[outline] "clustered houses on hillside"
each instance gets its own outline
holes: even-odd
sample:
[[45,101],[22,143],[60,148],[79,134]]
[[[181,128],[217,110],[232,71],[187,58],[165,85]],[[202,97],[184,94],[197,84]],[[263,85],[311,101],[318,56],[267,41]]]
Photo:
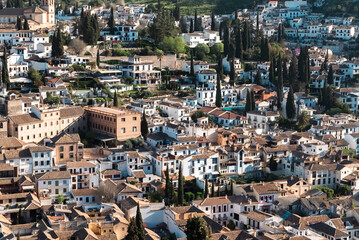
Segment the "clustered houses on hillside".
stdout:
[[[358,240],[359,235],[359,120],[357,116],[359,103],[359,58],[357,54],[359,30],[358,20],[351,16],[351,11],[340,17],[321,13],[321,8],[330,8],[329,2],[299,0],[258,2],[252,9],[234,9],[226,14],[199,15],[196,9],[194,16],[177,16],[184,3],[175,1],[174,8],[168,11],[160,6],[167,3],[125,5],[123,1],[97,6],[85,1],[72,7],[71,3],[55,5],[54,0],[42,0],[38,3],[6,0],[0,10],[0,239],[48,239],[57,240],[135,239],[146,240],[202,238],[196,233],[191,234],[191,223],[200,226],[203,239],[222,240]],[[353,12],[358,3],[353,1]]]

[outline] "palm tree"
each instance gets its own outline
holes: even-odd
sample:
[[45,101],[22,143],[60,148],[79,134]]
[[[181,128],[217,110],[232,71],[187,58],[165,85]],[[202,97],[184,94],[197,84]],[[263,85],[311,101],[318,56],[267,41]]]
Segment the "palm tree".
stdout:
[[308,115],[306,111],[302,111],[297,118],[298,124],[300,125],[304,125],[308,123],[310,119],[310,116]]

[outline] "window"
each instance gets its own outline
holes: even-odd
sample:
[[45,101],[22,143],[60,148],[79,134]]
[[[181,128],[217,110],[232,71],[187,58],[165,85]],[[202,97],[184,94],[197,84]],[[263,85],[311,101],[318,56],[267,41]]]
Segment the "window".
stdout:
[[63,152],[64,151],[64,147],[62,146],[60,146],[60,152]]
[[55,181],[55,186],[59,186],[59,181]]
[[72,146],[70,146],[70,151],[73,151],[74,149],[74,147]]
[[64,154],[62,152],[60,155],[61,160],[62,159],[64,158]]
[[74,156],[73,152],[72,154],[71,152],[69,155],[70,158],[73,158]]
[[121,133],[125,133],[125,131],[126,133],[125,128],[121,128]]
[[137,119],[137,117],[133,117],[133,120],[136,121]]
[[121,121],[124,122],[125,122],[125,118],[121,118]]
[[137,132],[137,127],[133,127],[133,132]]

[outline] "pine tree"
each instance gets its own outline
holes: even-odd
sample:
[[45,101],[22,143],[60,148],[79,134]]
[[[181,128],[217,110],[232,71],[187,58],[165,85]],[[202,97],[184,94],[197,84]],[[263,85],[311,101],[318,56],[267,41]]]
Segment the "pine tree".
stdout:
[[19,16],[17,16],[17,21],[16,26],[17,30],[22,30],[23,29],[21,17]]
[[178,205],[183,206],[184,204],[184,188],[183,175],[182,170],[183,172],[182,166],[182,162],[180,162],[179,170],[178,187]]
[[211,30],[214,31],[215,31],[217,27],[216,24],[214,12],[212,10],[211,17]]
[[190,33],[193,33],[194,31],[194,22],[192,18],[191,17],[190,24]]
[[327,82],[329,85],[333,85],[334,83],[334,75],[332,65],[330,65],[328,73]]
[[296,109],[294,100],[294,96],[292,87],[290,87],[290,90],[288,94],[286,105],[286,113],[288,118],[290,119],[294,119],[294,118],[296,114]]
[[137,204],[136,221],[137,231],[137,235],[139,240],[145,240],[146,236],[145,238],[145,230],[143,224],[142,215],[141,213],[139,204]]
[[146,140],[149,133],[148,125],[145,113],[145,111],[143,111],[143,115],[141,121],[141,134],[144,139],[145,140]]
[[24,30],[29,30],[29,26],[27,18],[25,16],[23,27]]
[[119,107],[118,96],[117,95],[117,91],[115,91],[113,102],[113,106],[118,107]]
[[184,33],[188,33],[188,26],[183,16],[182,16],[180,20],[180,24],[181,32]]
[[127,234],[125,238],[127,240],[141,240],[138,237],[137,232],[138,234],[137,224],[136,226],[136,221],[135,217],[132,217],[130,220],[130,222],[128,226]]
[[218,67],[217,76],[216,93],[216,99],[215,103],[218,108],[222,107],[222,93],[221,89],[222,71],[222,67],[223,69],[222,62],[222,57],[221,52],[218,57]]
[[262,79],[261,74],[259,70],[257,70],[257,73],[254,80],[254,83],[258,85],[262,85]]
[[205,180],[204,192],[204,196],[205,198],[208,197],[209,193],[208,192],[208,181],[207,176]]
[[7,51],[6,47],[4,47],[2,63],[2,77],[1,75],[2,80],[6,85],[7,89],[10,89],[10,79],[8,71],[7,55]]
[[247,90],[246,99],[245,112],[248,112],[254,110],[252,109],[252,105],[251,101],[252,101],[251,95],[248,89]]
[[108,25],[110,29],[110,33],[113,34],[114,34],[116,29],[115,26],[114,10],[112,6],[111,9],[110,15],[108,21]]

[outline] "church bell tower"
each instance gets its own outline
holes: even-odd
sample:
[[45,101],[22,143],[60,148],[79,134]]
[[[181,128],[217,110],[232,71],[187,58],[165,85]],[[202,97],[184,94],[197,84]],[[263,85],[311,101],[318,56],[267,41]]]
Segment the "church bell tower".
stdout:
[[55,22],[55,0],[41,0],[41,8],[45,10],[47,13],[47,22],[50,23],[54,24]]

